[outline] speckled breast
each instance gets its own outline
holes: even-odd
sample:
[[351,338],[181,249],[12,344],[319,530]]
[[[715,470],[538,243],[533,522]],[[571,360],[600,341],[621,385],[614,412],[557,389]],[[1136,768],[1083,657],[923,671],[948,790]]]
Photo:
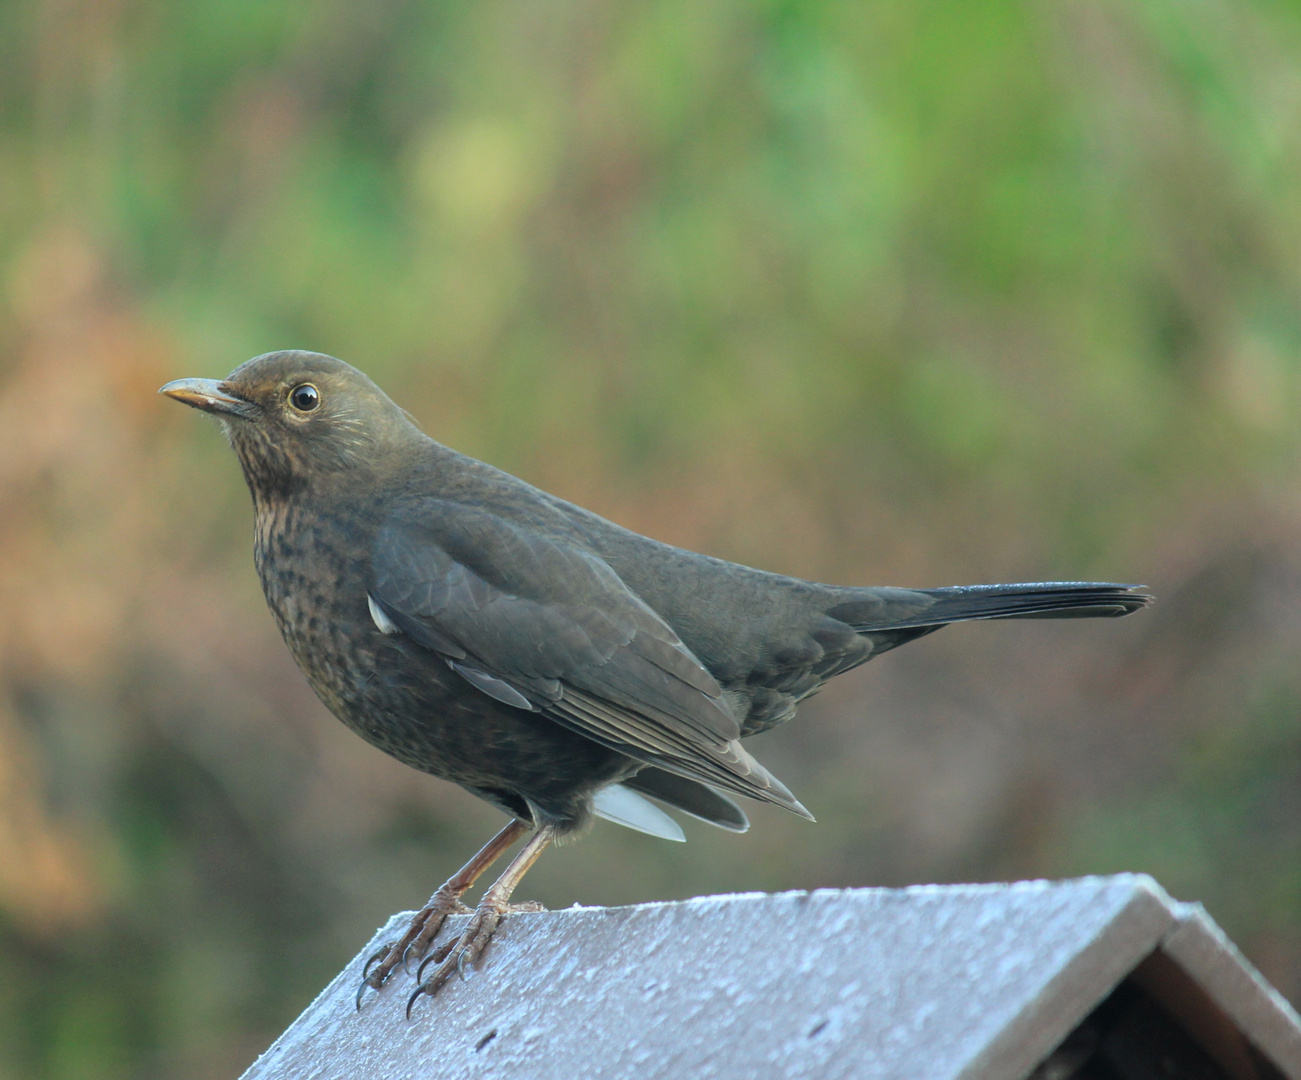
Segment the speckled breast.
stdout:
[[565,729],[544,716],[505,706],[481,693],[452,672],[442,660],[407,637],[380,633],[368,609],[369,558],[375,527],[364,513],[325,521],[309,506],[291,504],[256,508],[255,561],[268,604],[288,646],[315,692],[333,713],[368,742],[414,768],[457,783],[523,817],[529,814],[514,792],[551,817],[563,820],[577,817],[589,791],[630,770],[631,761]]

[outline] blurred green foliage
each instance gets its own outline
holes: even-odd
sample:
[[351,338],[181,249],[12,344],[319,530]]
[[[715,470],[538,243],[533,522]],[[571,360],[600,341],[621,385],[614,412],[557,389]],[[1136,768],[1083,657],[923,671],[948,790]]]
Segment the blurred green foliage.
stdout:
[[760,812],[744,839],[693,832],[686,851],[605,830],[543,862],[530,881],[550,903],[627,901],[705,891],[1149,869],[1183,897],[1202,899],[1286,993],[1301,994],[1301,528],[1301,12],[1273,0],[988,0],[730,0],[518,3],[13,0],[0,6],[0,963],[0,1077],[230,1076],[252,1058],[391,909],[416,904],[495,824],[493,812],[377,757],[322,715],[274,637],[248,566],[248,510],[235,467],[211,429],[149,397],[165,378],[222,374],[250,355],[282,347],[319,348],[365,367],[438,438],[663,539],[803,576],[904,584],[1072,576],[1149,580],[1164,604],[1121,627],[949,633],[871,666],[758,748],[821,818],[816,830]]

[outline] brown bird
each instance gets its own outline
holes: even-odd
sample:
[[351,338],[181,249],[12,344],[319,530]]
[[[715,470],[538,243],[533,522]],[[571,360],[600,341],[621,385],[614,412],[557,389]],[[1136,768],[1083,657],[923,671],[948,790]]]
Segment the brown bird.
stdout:
[[[833,586],[780,576],[678,549],[634,533],[430,439],[365,374],[329,356],[288,350],[251,359],[221,381],[188,378],[167,384],[160,392],[219,417],[241,464],[255,507],[255,563],[271,610],[301,670],[326,706],[363,738],[412,767],[459,784],[508,813],[511,823],[433,895],[400,939],[374,956],[360,987],[380,987],[407,956],[424,957],[413,996],[432,993],[479,955],[510,906],[512,891],[546,845],[598,816],[671,840],[684,837],[661,803],[727,829],[743,832],[749,825],[733,794],[773,803],[811,820],[808,810],[742,746],[742,739],[793,718],[798,703],[836,675],[951,622],[1005,618],[1123,616],[1151,601],[1128,585],[1067,582],[915,589]],[[468,911],[460,897],[517,839],[533,835],[482,899],[460,938],[428,951],[448,913]]]

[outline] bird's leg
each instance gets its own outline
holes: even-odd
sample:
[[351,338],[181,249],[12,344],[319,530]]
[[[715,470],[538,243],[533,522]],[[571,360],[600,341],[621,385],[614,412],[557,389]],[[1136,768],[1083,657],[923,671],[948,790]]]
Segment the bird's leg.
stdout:
[[[524,875],[555,837],[554,827],[544,824],[513,859],[501,876],[485,893],[466,928],[458,940],[434,952],[421,966],[417,976],[419,984],[408,1002],[408,1015],[415,999],[422,994],[433,995],[455,972],[464,975],[466,966],[475,963],[505,915],[514,910],[530,910],[528,905],[512,906],[509,902],[511,895]],[[423,970],[431,961],[440,964],[428,979],[423,978]]]
[[[530,827],[516,818],[509,823],[464,866],[436,891],[425,906],[413,917],[401,940],[382,947],[368,959],[358,994],[358,1004],[366,986],[377,989],[384,984],[394,969],[410,955],[422,957],[450,913],[469,913],[470,909],[462,903],[460,898],[477,880]],[[371,971],[370,966],[377,961],[378,965]]]

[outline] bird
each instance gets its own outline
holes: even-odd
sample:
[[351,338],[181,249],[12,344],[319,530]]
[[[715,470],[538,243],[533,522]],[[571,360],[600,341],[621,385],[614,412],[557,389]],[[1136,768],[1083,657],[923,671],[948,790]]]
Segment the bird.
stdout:
[[[406,1010],[475,963],[505,916],[539,906],[510,903],[518,882],[547,846],[601,817],[665,839],[683,840],[682,828],[664,806],[734,832],[750,825],[736,796],[773,804],[812,821],[812,814],[742,743],[784,722],[830,679],[950,623],[993,619],[1125,616],[1152,601],[1140,586],[1089,582],[1048,582],[921,589],[827,585],[750,568],[647,538],[433,440],[362,371],[325,354],[290,349],[263,354],[238,366],[223,380],[188,378],[167,383],[159,393],[217,417],[237,457],[254,507],[254,562],[271,612],[299,668],[326,707],[366,741],[417,770],[453,782],[505,812],[509,822],[417,912],[401,937],[369,957],[356,996],[382,988],[411,957],[421,960]],[[528,839],[472,911],[461,898],[488,869],[526,835]],[[447,915],[471,914],[462,934],[431,949]]]

